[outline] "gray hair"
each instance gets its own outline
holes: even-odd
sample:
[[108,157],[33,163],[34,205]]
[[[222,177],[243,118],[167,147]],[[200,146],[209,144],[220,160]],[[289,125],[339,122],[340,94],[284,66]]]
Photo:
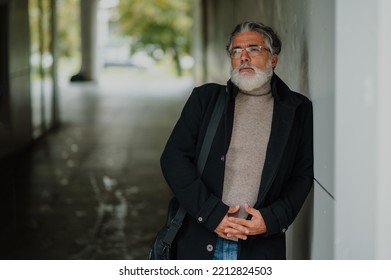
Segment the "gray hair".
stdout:
[[279,54],[281,50],[281,41],[277,34],[275,33],[271,27],[267,26],[262,23],[258,22],[245,22],[237,25],[232,33],[231,33],[228,45],[227,44],[226,49],[229,53],[230,52],[232,47],[232,42],[234,38],[238,33],[247,31],[251,31],[260,33],[266,40],[267,48],[268,46],[272,54]]

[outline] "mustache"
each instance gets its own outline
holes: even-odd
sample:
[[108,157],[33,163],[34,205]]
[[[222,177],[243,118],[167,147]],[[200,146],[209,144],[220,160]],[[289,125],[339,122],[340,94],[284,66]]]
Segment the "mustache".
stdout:
[[258,68],[246,62],[243,62],[243,63],[238,66],[237,66],[235,70],[238,69],[236,70],[240,70],[244,68],[251,68],[253,70],[258,70]]
[[235,68],[231,68],[231,73],[235,73],[239,74],[240,71],[244,68],[249,68],[256,72],[254,73],[258,73],[262,72],[262,69],[255,66],[247,62],[244,62]]

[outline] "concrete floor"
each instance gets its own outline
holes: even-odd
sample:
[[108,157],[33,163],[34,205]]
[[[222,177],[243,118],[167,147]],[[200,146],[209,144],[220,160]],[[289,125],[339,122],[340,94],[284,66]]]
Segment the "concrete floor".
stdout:
[[147,259],[149,246],[155,234],[165,221],[167,202],[171,194],[161,174],[159,159],[168,136],[193,85],[190,78],[150,80],[140,77],[123,77],[118,79],[110,78],[96,83],[76,83],[66,85],[61,91],[61,127],[38,141],[30,148],[21,154],[1,163],[0,170],[3,182],[1,204],[0,259]]

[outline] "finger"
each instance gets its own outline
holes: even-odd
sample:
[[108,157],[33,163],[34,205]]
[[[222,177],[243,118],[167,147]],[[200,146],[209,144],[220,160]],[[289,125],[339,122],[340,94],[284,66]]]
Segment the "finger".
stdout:
[[227,235],[231,236],[246,235],[244,232],[239,229],[233,228],[234,227],[229,227],[224,230],[224,234]]
[[253,215],[257,214],[258,210],[254,208],[253,208],[247,203],[245,203],[244,206],[245,211],[250,214]]
[[241,218],[233,217],[229,217],[228,220],[229,226],[236,228],[238,226],[242,226],[247,227],[251,226],[251,222],[252,221]]
[[228,214],[232,214],[237,212],[238,210],[239,212],[240,207],[241,206],[237,205],[233,207],[230,207],[230,209],[229,207]]
[[224,233],[229,234],[239,234],[248,235],[250,231],[250,229],[241,225],[237,224],[233,224],[229,226],[231,227],[225,229],[224,232]]
[[227,233],[223,233],[225,232],[220,230],[215,230],[215,233],[220,237],[225,238],[226,234]]
[[235,234],[229,233],[228,235],[227,233],[227,238],[236,238],[240,239],[245,240],[247,239],[247,235],[243,234]]
[[227,239],[228,238],[226,234],[218,234],[218,235],[220,238]]

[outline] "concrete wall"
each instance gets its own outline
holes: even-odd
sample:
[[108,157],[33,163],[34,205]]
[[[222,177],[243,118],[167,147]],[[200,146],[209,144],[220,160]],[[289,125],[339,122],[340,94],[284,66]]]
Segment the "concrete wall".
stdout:
[[391,60],[391,37],[390,26],[391,2],[384,0],[364,1],[342,0],[336,2],[336,21],[337,25],[336,44],[336,132],[336,204],[335,229],[336,227],[335,258],[340,259],[391,259],[391,220],[389,216],[391,212],[391,174],[390,170],[391,148],[391,131],[389,122],[391,118],[389,81]]
[[28,5],[28,1],[1,1],[7,6],[7,10],[9,22],[8,29],[8,37],[5,42],[8,50],[8,93],[7,91],[8,99],[9,123],[4,126],[0,126],[0,157],[17,150],[27,145],[31,141],[30,102],[30,53],[29,28]]
[[2,31],[1,35],[0,76],[0,111],[0,159],[8,155],[19,151],[31,143],[33,139],[39,137],[59,123],[57,91],[56,66],[56,58],[53,62],[53,66],[45,66],[44,73],[34,74],[35,79],[31,79],[32,75],[32,68],[29,61],[32,56],[30,36],[31,26],[38,28],[39,24],[43,27],[48,26],[52,28],[44,28],[45,34],[39,33],[42,38],[39,42],[43,45],[50,44],[50,51],[55,54],[56,27],[55,23],[55,0],[51,0],[48,6],[44,5],[45,9],[45,16],[41,15],[33,19],[39,18],[43,21],[30,21],[29,8],[37,9],[38,7],[29,7],[29,5],[38,5],[39,2],[20,1],[14,0],[0,0]]
[[230,33],[237,23],[247,20],[261,20],[266,23],[271,21],[272,15],[272,1],[243,0],[239,1],[229,0],[216,0],[212,1],[204,0],[194,0],[195,5],[194,13],[195,19],[194,23],[195,27],[194,47],[195,65],[195,79],[197,83],[210,82],[216,82],[225,83],[229,78],[230,61],[225,49]]
[[211,81],[225,83],[229,78],[229,72],[230,62],[225,50],[229,34],[237,23],[247,20],[261,21],[272,26],[280,36],[283,44],[276,72],[291,88],[311,98],[314,104],[315,171],[316,180],[314,189],[296,220],[287,233],[287,251],[289,259],[332,259],[334,255],[333,245],[334,235],[334,138],[334,110],[335,88],[334,64],[335,50],[334,46],[335,36],[335,6],[334,1],[315,0],[251,0],[239,1],[217,0],[213,1],[196,1],[199,11],[195,14],[201,17],[195,19],[197,29],[207,31],[201,39],[202,43],[195,46],[195,52],[197,64],[195,69],[205,69],[205,79],[196,74],[196,83]]
[[[334,1],[317,0],[313,1],[293,0],[274,1],[272,26],[276,28],[285,45],[281,54],[277,72],[293,90],[297,90],[311,98],[314,106],[314,130],[315,180],[313,199],[312,213],[302,211],[292,228],[289,237],[292,257],[301,256],[308,256],[313,259],[333,259],[334,219],[334,146],[334,108],[335,90],[334,63],[335,51],[334,47],[335,37],[335,16]],[[295,238],[296,235],[304,233],[309,239],[309,244],[299,237]],[[309,251],[298,254],[301,248]]]

